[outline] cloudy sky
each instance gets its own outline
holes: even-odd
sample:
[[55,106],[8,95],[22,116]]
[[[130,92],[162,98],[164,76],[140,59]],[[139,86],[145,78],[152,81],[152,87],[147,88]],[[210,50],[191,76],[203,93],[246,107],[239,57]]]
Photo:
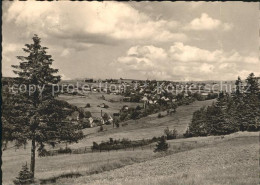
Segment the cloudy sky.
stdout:
[[260,76],[259,47],[259,39],[258,35],[259,25],[258,3],[236,2],[196,2],[107,2],[17,2],[3,2],[3,17],[2,34],[3,38],[2,69],[3,76],[14,76],[11,65],[18,64],[17,55],[23,55],[22,49],[25,43],[31,43],[33,34],[38,34],[42,39],[42,45],[47,46],[54,60],[53,66],[58,69],[64,79],[71,79],[88,77],[93,78],[121,78],[171,80],[234,80],[238,75],[245,78],[251,71]]

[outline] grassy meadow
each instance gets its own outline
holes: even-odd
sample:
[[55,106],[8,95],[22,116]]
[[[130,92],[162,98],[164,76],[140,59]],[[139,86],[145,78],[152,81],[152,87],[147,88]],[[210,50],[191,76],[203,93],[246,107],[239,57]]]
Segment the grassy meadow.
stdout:
[[[76,106],[79,107],[84,108],[85,111],[90,111],[93,117],[100,117],[101,115],[101,109],[104,113],[102,114],[107,113],[111,115],[114,113],[118,113],[121,108],[125,105],[127,105],[130,107],[134,107],[134,108],[139,105],[142,106],[142,103],[126,102],[120,101],[124,98],[120,95],[109,94],[93,92],[89,92],[83,96],[73,95],[60,95],[59,98],[60,100],[64,100],[71,104]],[[101,104],[104,103],[110,107],[108,108],[103,108],[97,106]],[[85,107],[87,103],[89,103],[91,107],[89,108],[85,108]],[[105,98],[105,100],[101,98],[102,96],[103,94]]]
[[197,101],[189,105],[184,105],[177,108],[177,112],[171,115],[166,115],[166,111],[161,114],[166,116],[159,118],[156,116],[159,114],[153,114],[143,118],[136,120],[132,120],[126,121],[122,124],[126,124],[125,126],[121,126],[118,128],[113,128],[112,125],[104,125],[105,132],[97,132],[98,128],[85,129],[84,132],[87,136],[82,140],[76,143],[70,145],[71,148],[77,148],[85,146],[91,146],[93,141],[100,143],[102,141],[106,141],[110,138],[119,139],[127,138],[133,140],[146,139],[150,139],[155,136],[157,137],[163,135],[164,130],[167,126],[171,129],[176,129],[181,136],[186,130],[192,118],[193,112],[197,110],[203,106],[207,106],[212,104],[213,100],[209,100],[205,101]]
[[[195,184],[201,185],[214,184],[233,184],[256,184],[258,177],[258,148],[259,132],[239,132],[224,137],[218,136],[201,137],[171,140],[168,141],[170,147],[168,153],[153,153],[154,143],[151,148],[135,149],[135,151],[127,150],[81,154],[67,154],[50,157],[36,158],[36,178],[45,180],[56,179],[56,183],[46,183],[49,184],[84,184],[105,185],[120,184],[124,185],[137,184],[144,185],[167,184],[182,184],[186,185]],[[4,184],[11,184],[14,178],[14,174],[18,174],[21,166],[25,161],[29,162],[30,157],[29,152],[30,148],[25,149],[20,149],[16,152],[9,150],[3,153],[3,163],[2,167]],[[81,176],[76,178],[58,178],[70,174],[78,174]]]
[[[36,179],[46,180],[46,184],[65,184],[120,185],[173,185],[177,184],[190,185],[219,185],[225,184],[229,185],[256,184],[258,181],[258,167],[259,133],[255,132],[239,132],[224,137],[218,136],[187,138],[183,138],[167,141],[170,146],[168,153],[153,153],[156,142],[146,147],[133,150],[131,149],[106,152],[98,152],[82,154],[66,154],[49,157],[36,157]],[[193,112],[203,106],[212,105],[212,100],[206,101],[197,101],[192,104],[178,107],[177,112],[171,115],[166,116],[166,112],[161,112],[164,117],[158,118],[156,114],[137,120],[132,120],[126,121],[126,125],[119,128],[114,128],[110,125],[104,125],[105,132],[98,132],[98,127],[83,130],[87,137],[77,143],[67,145],[71,148],[77,148],[87,146],[91,146],[93,141],[97,142],[106,141],[110,138],[118,139],[127,138],[133,140],[148,138],[155,136],[161,136],[164,130],[167,126],[171,129],[175,128],[180,135],[184,133],[191,120]],[[25,162],[30,163],[30,143],[26,148],[22,148],[15,150],[10,142],[9,149],[3,151],[2,160],[3,184],[9,185],[17,175]],[[83,107],[86,103],[87,98],[75,97],[61,97],[72,104]],[[115,104],[115,107],[120,107],[124,102],[116,101],[110,104]],[[93,95],[93,102],[98,101],[98,95]],[[74,175],[79,177],[66,178]]]
[[[259,157],[259,133],[240,132],[226,136],[222,139],[218,137],[200,138],[200,137],[191,139],[197,141],[197,143],[204,142],[204,145],[199,145],[191,148],[187,147],[184,151],[182,151],[140,163],[126,166],[122,168],[98,174],[71,179],[61,180],[61,184],[80,184],[103,185],[181,185],[254,185],[259,183]],[[172,144],[177,141],[173,141],[169,144]]]

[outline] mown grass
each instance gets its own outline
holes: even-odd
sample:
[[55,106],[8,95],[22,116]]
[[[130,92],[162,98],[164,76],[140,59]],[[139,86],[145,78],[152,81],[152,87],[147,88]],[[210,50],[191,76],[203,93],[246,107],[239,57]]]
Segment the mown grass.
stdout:
[[[243,185],[241,184],[249,185],[258,184],[259,180],[259,164],[258,160],[259,156],[259,133],[250,133],[246,132],[233,134],[222,139],[215,139],[211,136],[211,144],[210,144],[189,150],[154,159],[140,163],[135,164],[111,171],[88,176],[84,176],[66,181],[69,184],[113,185],[158,185],[206,185]],[[197,138],[199,144],[201,138]],[[207,141],[203,138],[203,143]]]
[[[255,182],[257,177],[255,172],[258,166],[258,133],[239,132],[229,135],[222,138],[218,136],[203,137],[172,140],[168,141],[170,148],[168,153],[156,154],[151,150],[147,149],[131,151],[118,151],[98,153],[81,154],[53,156],[54,157],[37,158],[36,163],[36,179],[46,180],[47,184],[53,182],[56,184],[106,184],[150,184],[194,184],[242,184],[248,182],[243,184],[248,184]],[[2,165],[3,175],[3,184],[12,184],[12,180],[16,177],[22,165],[25,161],[29,162],[29,154],[23,157],[19,156],[12,156],[9,152],[10,156],[4,156],[3,167]]]
[[[87,175],[104,172],[103,171],[115,169],[123,166],[151,159],[156,155],[150,150],[137,150],[135,151],[114,151],[98,153],[78,154],[53,156],[40,158],[38,156],[36,159],[36,173],[35,175],[37,179],[59,179],[59,177],[68,174],[78,173],[83,175]],[[30,156],[28,152],[29,148],[24,151],[16,152],[20,153],[24,152],[25,155],[14,155],[14,153],[4,154],[2,167],[3,175],[3,184],[12,184],[13,179],[16,177],[21,169],[21,167],[25,162],[30,163]]]

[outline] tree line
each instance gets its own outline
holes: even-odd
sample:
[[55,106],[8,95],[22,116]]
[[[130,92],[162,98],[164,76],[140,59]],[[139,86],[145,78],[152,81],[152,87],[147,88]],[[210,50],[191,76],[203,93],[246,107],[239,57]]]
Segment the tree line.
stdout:
[[216,102],[215,102],[210,106],[201,108],[200,110],[194,112],[192,120],[184,136],[188,137],[195,136],[222,135],[233,133],[239,131],[260,131],[260,91],[259,87],[258,80],[252,72],[246,79],[244,84],[239,76],[235,83],[236,87],[235,91],[231,94],[224,92],[220,92]]

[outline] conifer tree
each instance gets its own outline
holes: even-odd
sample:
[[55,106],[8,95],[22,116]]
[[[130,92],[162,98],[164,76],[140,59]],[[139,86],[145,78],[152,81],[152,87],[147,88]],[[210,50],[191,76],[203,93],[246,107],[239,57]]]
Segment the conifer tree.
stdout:
[[[83,133],[79,129],[77,125],[64,121],[66,116],[73,112],[74,107],[65,102],[56,99],[57,93],[54,97],[52,91],[53,84],[57,84],[61,78],[59,75],[54,75],[59,71],[51,67],[53,61],[52,56],[47,54],[47,47],[41,46],[41,40],[37,35],[33,35],[33,44],[25,44],[25,48],[22,49],[28,56],[19,56],[17,57],[20,61],[19,65],[13,65],[14,73],[18,75],[18,77],[15,81],[16,85],[21,87],[23,86],[26,91],[15,93],[3,92],[3,105],[2,109],[3,129],[3,141],[16,141],[16,145],[20,146],[27,143],[27,141],[31,141],[31,159],[30,170],[34,179],[35,165],[35,157],[36,147],[39,146],[38,151],[43,150],[45,145],[47,144],[55,146],[55,144],[63,141],[68,142],[76,142],[83,137]],[[34,87],[34,90],[28,91],[30,87]]]
[[154,152],[158,152],[167,151],[169,147],[168,142],[167,144],[165,136],[162,136],[159,140],[156,145],[156,147],[154,151]]
[[22,170],[19,172],[19,176],[13,181],[15,185],[28,185],[33,183],[34,181],[32,174],[29,170],[27,166],[27,162],[26,164],[22,166]]
[[254,73],[250,73],[246,80],[246,92],[247,92],[244,98],[243,99],[243,109],[241,109],[241,119],[242,119],[244,123],[243,127],[248,130],[250,131],[254,131],[259,130],[260,126],[260,101],[258,96],[259,90],[258,82],[256,78],[255,77]]
[[239,76],[235,83],[236,90],[235,91],[236,96],[237,96],[241,95],[242,91],[241,93],[242,89],[243,91],[242,86],[243,84],[241,79]]
[[254,74],[255,73],[250,73],[246,80],[246,92],[250,95],[254,95],[258,93],[259,91],[258,81],[257,80]]

